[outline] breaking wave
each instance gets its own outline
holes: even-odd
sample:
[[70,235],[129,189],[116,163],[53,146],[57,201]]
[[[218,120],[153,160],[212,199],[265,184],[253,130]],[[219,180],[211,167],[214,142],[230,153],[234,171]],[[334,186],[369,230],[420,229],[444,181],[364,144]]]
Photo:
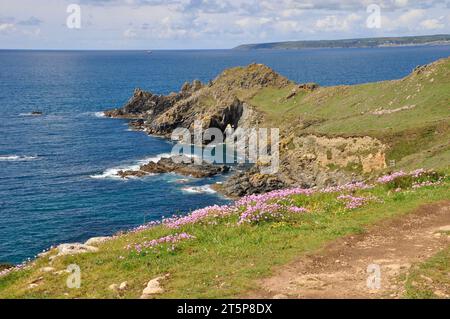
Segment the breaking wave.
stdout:
[[33,156],[17,155],[0,155],[0,161],[29,161],[34,160],[38,158],[37,156]]
[[129,165],[124,165],[112,168],[107,169],[103,172],[100,174],[94,175],[90,175],[90,178],[97,179],[123,179],[118,175],[119,171],[124,171],[133,170],[135,171],[140,169],[140,166],[146,164],[150,162],[158,162],[160,159],[165,158],[169,158],[171,155],[168,153],[163,153],[158,155],[140,160],[133,164]]
[[206,185],[202,186],[194,186],[186,187],[182,188],[182,191],[187,193],[196,194],[198,194],[207,193],[212,194],[217,192],[215,190],[211,188],[211,185]]

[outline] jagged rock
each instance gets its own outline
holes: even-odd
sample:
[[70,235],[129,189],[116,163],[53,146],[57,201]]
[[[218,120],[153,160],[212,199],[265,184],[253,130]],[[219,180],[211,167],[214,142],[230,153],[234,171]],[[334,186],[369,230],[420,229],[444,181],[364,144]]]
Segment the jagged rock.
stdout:
[[174,172],[182,175],[191,176],[198,178],[202,178],[209,177],[229,171],[229,167],[224,165],[214,165],[206,163],[200,164],[202,165],[197,164],[190,158],[180,156],[180,157],[163,158],[156,162],[150,162],[141,166],[139,170],[119,171],[118,175],[123,178],[134,177],[141,177],[149,174]]
[[97,252],[99,248],[79,243],[70,243],[68,244],[62,244],[57,247],[58,252],[58,256],[71,255],[83,253],[96,252]]
[[163,293],[164,291],[160,284],[160,281],[165,279],[169,276],[167,275],[163,276],[157,277],[149,281],[146,287],[143,291],[141,297],[141,299],[145,299],[150,298],[154,295]]
[[109,117],[139,119],[156,117],[157,115],[166,110],[176,103],[176,102],[185,97],[184,94],[173,93],[166,96],[152,94],[137,88],[131,98],[123,108],[111,110],[104,112],[105,116]]
[[85,245],[90,246],[95,246],[111,239],[111,237],[95,237],[88,239],[85,243]]
[[316,83],[306,83],[298,85],[298,89],[306,91],[311,92],[319,88],[319,85]]
[[284,188],[287,186],[279,178],[277,175],[261,174],[258,167],[253,167],[248,170],[237,173],[224,182],[221,187],[222,192],[229,196],[234,197],[238,197],[250,194],[254,194],[263,193],[278,189]]

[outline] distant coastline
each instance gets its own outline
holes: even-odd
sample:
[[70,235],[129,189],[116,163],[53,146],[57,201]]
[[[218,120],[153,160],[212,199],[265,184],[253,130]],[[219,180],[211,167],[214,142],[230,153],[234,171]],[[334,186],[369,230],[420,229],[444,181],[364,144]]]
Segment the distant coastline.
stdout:
[[450,35],[429,35],[427,36],[416,36],[394,37],[364,38],[329,40],[294,41],[276,42],[268,43],[246,44],[240,45],[234,48],[234,50],[286,50],[315,49],[322,48],[366,48],[389,47],[425,46],[440,45],[450,45]]

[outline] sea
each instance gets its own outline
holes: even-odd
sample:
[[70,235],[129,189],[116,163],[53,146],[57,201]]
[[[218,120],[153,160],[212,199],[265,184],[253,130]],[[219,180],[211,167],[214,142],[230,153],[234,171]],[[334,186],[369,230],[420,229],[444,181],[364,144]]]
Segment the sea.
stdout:
[[[20,263],[53,245],[70,242],[82,242],[91,237],[110,235],[148,222],[177,214],[186,214],[193,210],[209,205],[226,203],[230,201],[214,192],[209,186],[225,177],[197,179],[170,174],[163,174],[124,180],[117,177],[117,170],[135,167],[144,162],[168,156],[172,148],[171,141],[130,130],[126,120],[104,118],[101,111],[122,106],[130,98],[136,87],[160,94],[178,91],[184,82],[196,79],[207,82],[227,68],[246,65],[253,62],[265,64],[295,82],[315,82],[323,86],[354,84],[402,78],[416,67],[450,55],[450,46],[416,47],[361,49],[333,49],[237,51],[231,50],[152,51],[150,55],[147,51],[40,51],[0,50],[0,263]],[[33,111],[43,112],[42,116],[31,115]]]

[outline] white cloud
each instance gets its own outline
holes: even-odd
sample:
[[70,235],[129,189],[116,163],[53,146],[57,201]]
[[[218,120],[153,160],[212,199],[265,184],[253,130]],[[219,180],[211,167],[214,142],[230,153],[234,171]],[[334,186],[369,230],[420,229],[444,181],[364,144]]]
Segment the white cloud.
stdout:
[[137,36],[137,35],[136,31],[130,28],[131,29],[128,29],[123,32],[123,36],[126,38],[136,38]]
[[444,23],[443,23],[438,19],[426,19],[428,20],[423,20],[419,25],[426,29],[431,30],[441,29],[445,27]]
[[398,6],[403,7],[407,6],[409,1],[407,0],[395,0],[395,4]]
[[10,23],[2,23],[4,24],[0,24],[0,32],[7,32],[15,30],[15,25]]
[[328,15],[323,18],[316,21],[315,25],[318,30],[316,31],[346,31],[350,30],[350,28],[354,26],[354,23],[362,19],[360,15],[354,14],[350,14],[346,16]]

